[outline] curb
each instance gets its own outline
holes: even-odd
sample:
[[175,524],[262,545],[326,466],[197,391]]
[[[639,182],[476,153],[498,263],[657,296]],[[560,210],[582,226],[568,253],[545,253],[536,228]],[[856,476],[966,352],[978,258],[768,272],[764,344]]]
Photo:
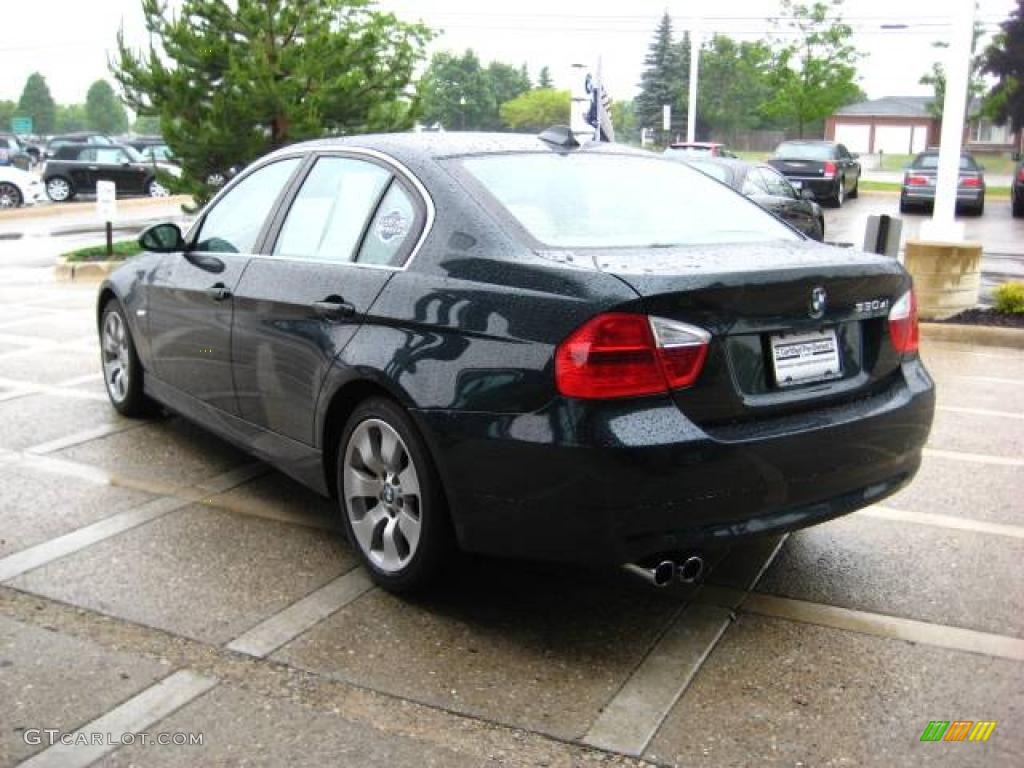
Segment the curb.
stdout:
[[[97,204],[93,201],[67,203],[34,205],[0,211],[0,222],[15,221],[22,219],[36,219],[51,216],[55,218],[67,213],[77,213],[95,211]],[[185,195],[177,195],[161,198],[141,197],[118,199],[117,204],[118,209],[134,209],[174,202],[181,204],[192,204],[192,197]]]
[[994,346],[1024,349],[1024,329],[955,324],[922,322],[919,326],[922,339],[979,345],[980,346]]
[[106,278],[112,271],[124,263],[124,260],[116,261],[68,262],[60,256],[54,269],[54,278],[56,282],[99,282]]

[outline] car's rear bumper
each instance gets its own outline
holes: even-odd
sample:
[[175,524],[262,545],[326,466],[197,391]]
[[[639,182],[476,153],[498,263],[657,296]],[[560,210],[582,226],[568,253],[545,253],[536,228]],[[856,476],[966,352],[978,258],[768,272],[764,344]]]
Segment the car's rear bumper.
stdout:
[[931,423],[934,406],[934,385],[919,360],[911,360],[884,389],[858,401],[742,425],[702,430],[685,418],[675,405],[660,399],[598,407],[563,401],[547,412],[520,416],[442,411],[415,412],[438,458],[461,546],[474,552],[574,562],[622,563],[664,553],[696,549],[711,542],[791,530],[827,520],[876,502],[899,489],[915,475]]
[[[935,200],[935,187],[910,187],[904,186],[901,193],[903,198],[906,202],[920,204],[933,204]],[[958,205],[979,205],[984,198],[985,194],[983,189],[958,189],[956,200]]]

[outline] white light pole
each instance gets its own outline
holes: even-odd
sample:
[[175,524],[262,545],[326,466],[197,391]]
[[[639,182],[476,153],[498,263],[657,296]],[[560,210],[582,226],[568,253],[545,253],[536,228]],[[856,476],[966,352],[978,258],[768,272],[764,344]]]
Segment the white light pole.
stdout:
[[967,114],[968,85],[974,24],[975,0],[954,0],[951,18],[952,31],[945,70],[946,78],[935,200],[932,218],[921,223],[921,239],[937,241],[960,242],[964,241],[964,228],[962,222],[955,222],[955,210],[963,135]]
[[687,142],[694,142],[696,133],[697,99],[700,47],[700,34],[696,24],[692,24],[690,35],[689,89],[688,97]]

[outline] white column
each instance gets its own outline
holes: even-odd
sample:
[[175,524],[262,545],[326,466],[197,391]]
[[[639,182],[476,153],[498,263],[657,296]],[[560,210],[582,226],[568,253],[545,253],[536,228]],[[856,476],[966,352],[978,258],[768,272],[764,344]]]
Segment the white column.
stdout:
[[687,127],[687,142],[695,142],[697,107],[697,96],[700,48],[700,34],[694,24],[690,31],[690,38],[691,52],[689,66],[688,122]]
[[964,239],[964,223],[955,221],[956,196],[959,176],[959,166],[967,106],[967,94],[975,8],[975,0],[950,0],[953,7],[951,18],[952,27],[946,67],[946,85],[940,141],[939,164],[936,186],[936,195],[932,219],[922,222],[921,239],[960,243]]

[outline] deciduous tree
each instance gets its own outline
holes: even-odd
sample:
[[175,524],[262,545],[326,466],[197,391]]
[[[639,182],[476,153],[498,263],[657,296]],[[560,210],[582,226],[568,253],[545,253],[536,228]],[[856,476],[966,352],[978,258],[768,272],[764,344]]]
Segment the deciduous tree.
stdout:
[[123,133],[128,129],[129,121],[123,105],[112,87],[106,80],[101,79],[94,82],[88,90],[86,98],[85,109],[87,117],[88,127],[93,130],[112,135]]
[[28,77],[19,101],[17,112],[18,116],[32,117],[33,123],[33,132],[39,134],[50,133],[54,131],[56,115],[56,105],[44,77],[36,71]]
[[715,35],[703,46],[701,55],[697,114],[706,125],[718,135],[731,139],[737,132],[760,127],[763,107],[772,97],[771,75],[772,51],[765,41],[748,41],[738,42],[727,36]]
[[111,69],[135,114],[159,116],[163,135],[184,171],[179,188],[205,200],[211,191],[205,179],[232,166],[244,165],[275,148],[295,141],[331,134],[408,128],[415,119],[415,104],[409,87],[413,71],[431,34],[425,26],[401,22],[394,14],[379,11],[367,0],[183,0],[172,7],[167,0],[142,0],[142,10],[150,40],[148,50],[134,51],[128,47],[121,31]]
[[774,21],[777,27],[787,30],[789,39],[778,40],[771,80],[774,95],[765,106],[765,113],[789,125],[802,137],[809,125],[824,119],[840,107],[861,98],[863,94],[857,83],[856,63],[861,56],[851,43],[853,30],[841,17],[842,0],[817,0],[812,3],[782,0],[780,17]]
[[505,124],[515,130],[527,132],[538,132],[557,124],[568,125],[570,118],[571,95],[569,91],[546,88],[538,88],[526,92],[500,106],[501,116]]

